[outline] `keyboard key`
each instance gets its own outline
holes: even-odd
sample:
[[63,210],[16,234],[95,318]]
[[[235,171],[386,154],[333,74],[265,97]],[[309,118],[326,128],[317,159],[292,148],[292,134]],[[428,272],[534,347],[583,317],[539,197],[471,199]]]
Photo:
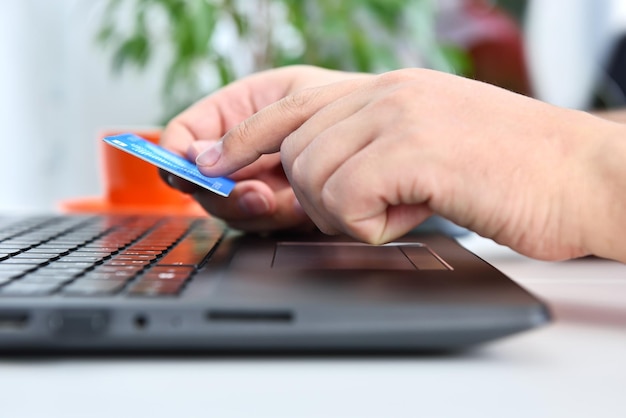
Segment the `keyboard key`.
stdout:
[[150,260],[136,260],[120,259],[114,258],[110,260],[109,260],[102,264],[104,266],[118,266],[122,267],[129,266],[133,266],[144,267],[150,264]]
[[32,253],[30,249],[28,251],[18,254],[13,257],[13,259],[30,259],[34,260],[38,259],[45,260],[51,260],[59,257],[58,254],[50,253]]
[[195,270],[194,268],[183,266],[156,266],[148,271],[140,277],[140,282],[151,281],[160,281],[183,282],[189,279]]
[[75,256],[73,252],[71,254],[60,258],[58,261],[60,262],[69,263],[85,263],[94,264],[102,261],[104,257],[100,257],[80,256]]
[[36,250],[44,252],[57,253],[61,255],[64,255],[75,249],[75,246],[61,246],[54,244],[40,244],[31,249],[32,251]]
[[169,252],[165,254],[163,258],[156,263],[161,266],[166,265],[175,265],[199,267],[207,257],[209,251],[213,248],[220,238],[219,236],[214,236],[209,239],[204,239],[200,240],[193,236],[187,236]]
[[34,270],[39,266],[35,265],[15,264],[0,264],[0,274],[9,274],[13,273],[14,274],[19,273],[20,275],[32,270]]
[[53,263],[36,270],[36,272],[31,274],[45,275],[48,276],[71,275],[75,276],[86,270],[81,267],[76,267],[69,264],[61,264]]
[[139,266],[135,265],[115,266],[111,266],[103,264],[93,269],[93,272],[114,272],[123,271],[130,272],[134,274],[139,272],[139,271],[143,270],[143,266],[139,265]]
[[7,254],[10,256],[12,256],[18,254],[23,251],[21,248],[16,248],[11,246],[3,247],[0,243],[0,253]]
[[162,253],[167,250],[170,246],[169,244],[167,245],[162,245],[164,244],[159,245],[140,243],[142,244],[135,244],[129,247],[128,250],[133,251],[155,251],[161,253]]
[[7,246],[7,247],[16,248],[20,248],[21,250],[25,250],[30,248],[34,245],[33,241],[25,241],[21,240],[11,239],[10,240],[6,240],[1,243]]
[[117,293],[125,286],[126,281],[122,280],[96,280],[80,279],[62,288],[61,293],[65,295],[78,296],[87,296],[110,295]]
[[156,255],[140,254],[130,254],[120,253],[113,258],[113,260],[117,261],[124,260],[137,260],[150,261],[155,260],[157,256]]
[[48,265],[47,268],[55,269],[59,269],[76,268],[88,269],[94,266],[94,264],[89,262],[68,261],[64,261],[64,259],[59,259],[54,262]]
[[48,261],[47,259],[17,258],[10,258],[2,261],[2,265],[24,265],[37,266],[46,264]]
[[101,259],[112,256],[112,252],[108,251],[99,251],[101,252],[93,251],[86,251],[81,248],[81,249],[78,250],[71,253],[72,258],[73,257],[98,257]]
[[30,249],[23,253],[26,254],[51,254],[55,256],[60,256],[68,254],[70,252],[66,249],[58,248],[42,248],[38,246]]
[[58,275],[54,276],[50,275],[41,275],[36,272],[19,279],[19,283],[38,283],[36,284],[44,283],[48,283],[63,284],[74,280],[75,275]]
[[152,255],[156,256],[160,255],[164,251],[150,250],[138,250],[128,249],[118,254],[123,256],[134,255]]
[[132,286],[128,293],[130,296],[174,296],[178,295],[183,286],[184,282],[162,281],[141,281]]
[[136,271],[131,271],[119,270],[121,271],[107,272],[91,271],[82,276],[81,279],[92,280],[123,280],[128,281],[136,276]]
[[7,274],[6,275],[1,273],[0,274],[0,286],[1,286],[14,280],[15,277],[11,275]]
[[111,254],[112,254],[116,253],[119,249],[119,247],[104,246],[97,244],[92,244],[87,244],[86,246],[80,247],[80,252],[105,252]]
[[41,296],[51,294],[60,287],[59,283],[21,283],[21,281],[15,281],[0,288],[0,295],[7,296]]

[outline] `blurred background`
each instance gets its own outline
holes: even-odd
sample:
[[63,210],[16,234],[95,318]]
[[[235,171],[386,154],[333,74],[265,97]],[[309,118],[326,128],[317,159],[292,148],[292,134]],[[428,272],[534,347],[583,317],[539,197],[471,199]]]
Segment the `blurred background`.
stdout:
[[346,70],[379,72],[410,66],[427,67],[473,77],[562,106],[583,109],[624,107],[626,64],[626,2],[618,0],[341,0],[94,0],[2,0],[0,10],[0,211],[51,211],[64,199],[102,194],[97,138],[104,129],[161,126],[181,109],[224,84],[257,70],[301,62]]

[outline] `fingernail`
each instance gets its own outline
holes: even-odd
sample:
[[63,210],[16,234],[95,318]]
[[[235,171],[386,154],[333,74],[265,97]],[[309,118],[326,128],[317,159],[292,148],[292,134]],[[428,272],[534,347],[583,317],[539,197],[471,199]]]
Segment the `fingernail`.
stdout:
[[242,210],[248,214],[256,216],[264,214],[269,211],[269,204],[264,196],[259,193],[250,191],[246,193],[241,196],[238,202]]
[[190,144],[187,150],[187,157],[193,160],[196,160],[199,155],[200,155],[218,142],[217,140],[207,140],[201,139],[195,141]]
[[200,154],[196,159],[196,165],[203,166],[212,166],[216,164],[220,157],[222,153],[223,145],[222,141],[218,141],[218,142]]

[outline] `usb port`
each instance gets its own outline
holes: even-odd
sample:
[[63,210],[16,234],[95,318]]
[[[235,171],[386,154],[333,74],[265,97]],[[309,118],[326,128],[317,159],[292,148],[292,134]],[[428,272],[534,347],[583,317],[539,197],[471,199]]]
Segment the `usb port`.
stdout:
[[24,328],[27,324],[29,319],[29,315],[25,312],[13,311],[6,311],[4,312],[0,312],[0,331],[9,330],[18,330]]

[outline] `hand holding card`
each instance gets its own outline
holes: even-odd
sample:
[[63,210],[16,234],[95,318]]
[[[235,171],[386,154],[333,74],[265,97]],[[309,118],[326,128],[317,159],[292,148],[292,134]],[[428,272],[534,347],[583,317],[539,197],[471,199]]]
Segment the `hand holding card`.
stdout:
[[199,172],[195,164],[178,155],[167,150],[134,134],[122,134],[120,135],[110,136],[103,138],[106,143],[135,156],[160,168],[211,191],[221,196],[227,197],[235,186],[235,182],[225,177],[209,177],[205,176]]

